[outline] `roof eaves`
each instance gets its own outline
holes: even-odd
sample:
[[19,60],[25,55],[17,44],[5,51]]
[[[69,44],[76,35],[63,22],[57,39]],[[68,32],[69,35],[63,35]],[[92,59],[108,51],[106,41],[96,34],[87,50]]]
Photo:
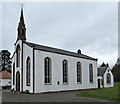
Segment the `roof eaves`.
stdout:
[[83,54],[79,54],[77,53],[64,50],[56,48],[45,46],[40,45],[32,43],[27,42],[23,42],[25,43],[31,47],[32,47],[37,50],[46,51],[55,53],[65,55],[76,57],[87,59],[97,61],[97,59],[93,58]]

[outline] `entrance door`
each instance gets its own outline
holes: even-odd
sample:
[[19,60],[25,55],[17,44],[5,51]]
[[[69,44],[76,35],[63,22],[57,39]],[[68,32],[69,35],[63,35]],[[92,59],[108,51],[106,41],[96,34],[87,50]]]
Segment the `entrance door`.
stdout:
[[19,92],[20,92],[20,73],[18,71],[16,74],[16,91]]
[[98,79],[98,88],[100,88],[100,79]]

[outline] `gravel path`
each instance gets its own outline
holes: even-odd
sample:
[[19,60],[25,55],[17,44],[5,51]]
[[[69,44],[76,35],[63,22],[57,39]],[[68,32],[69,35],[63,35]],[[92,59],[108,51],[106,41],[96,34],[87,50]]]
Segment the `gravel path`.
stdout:
[[78,93],[79,93],[79,91],[75,91],[63,92],[47,93],[41,94],[28,94],[22,93],[12,92],[8,90],[3,90],[2,93],[2,101],[5,102],[111,102],[113,101],[103,100],[93,98],[89,98],[79,97],[75,95]]

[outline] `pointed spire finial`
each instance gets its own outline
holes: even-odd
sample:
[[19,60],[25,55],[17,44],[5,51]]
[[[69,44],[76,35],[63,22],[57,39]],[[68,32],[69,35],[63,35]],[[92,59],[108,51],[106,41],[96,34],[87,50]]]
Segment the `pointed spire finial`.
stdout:
[[23,13],[23,4],[21,4],[21,13]]
[[24,20],[23,11],[23,4],[21,4],[21,10],[20,23],[23,24],[24,24]]

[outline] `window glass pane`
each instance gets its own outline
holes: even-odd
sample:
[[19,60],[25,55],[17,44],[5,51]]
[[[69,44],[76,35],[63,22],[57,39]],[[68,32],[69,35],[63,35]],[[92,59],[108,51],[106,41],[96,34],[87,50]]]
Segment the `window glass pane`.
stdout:
[[110,84],[111,80],[111,77],[109,73],[107,75],[107,84]]
[[48,75],[48,83],[50,83],[50,77]]
[[47,83],[47,77],[45,77],[45,83]]
[[81,82],[81,63],[79,62],[77,62],[77,82]]
[[45,76],[47,76],[47,68],[45,66]]
[[52,61],[48,58],[45,58],[45,83],[50,83],[50,79],[51,67],[51,62],[49,61]]
[[30,85],[30,58],[28,56],[26,64],[26,81],[27,85]]
[[80,78],[77,78],[77,82],[80,82]]
[[67,61],[65,59],[63,62],[63,83],[67,83]]
[[91,63],[89,66],[89,75],[90,73],[89,78],[90,76],[90,82],[93,83],[93,65]]
[[18,67],[20,64],[20,46],[18,44],[16,51],[16,66]]

